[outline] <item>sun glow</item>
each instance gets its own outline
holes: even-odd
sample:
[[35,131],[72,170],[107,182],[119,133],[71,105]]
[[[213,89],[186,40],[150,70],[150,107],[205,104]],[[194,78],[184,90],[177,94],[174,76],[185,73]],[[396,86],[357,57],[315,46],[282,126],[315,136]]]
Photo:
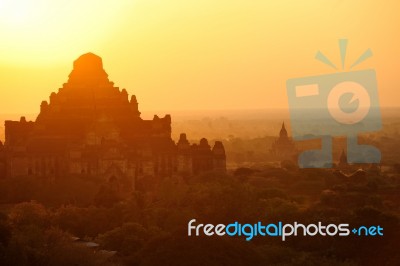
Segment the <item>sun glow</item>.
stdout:
[[70,1],[60,0],[53,1],[49,0],[0,0],[0,34],[1,38],[0,53],[0,63],[23,64],[30,64],[34,65],[50,63],[69,59],[84,51],[95,48],[100,43],[104,40],[117,24],[119,15],[123,12],[125,1],[96,1],[90,0],[80,1],[74,0]]
[[355,65],[352,71],[374,68],[377,74],[381,106],[399,106],[400,82],[398,72],[400,68],[399,1],[329,1],[311,0],[303,1],[283,0],[279,1],[245,0],[23,0],[0,0],[0,104],[1,112],[33,113],[38,111],[39,103],[64,82],[71,70],[73,60],[85,53],[92,52],[102,57],[105,69],[113,82],[138,96],[141,110],[184,110],[266,108],[287,108],[286,80],[290,78],[333,73],[337,71],[313,59],[319,49],[341,72],[343,67],[337,43],[338,39],[349,39],[344,68],[347,72],[352,64],[371,55],[370,48],[374,56],[360,65]]

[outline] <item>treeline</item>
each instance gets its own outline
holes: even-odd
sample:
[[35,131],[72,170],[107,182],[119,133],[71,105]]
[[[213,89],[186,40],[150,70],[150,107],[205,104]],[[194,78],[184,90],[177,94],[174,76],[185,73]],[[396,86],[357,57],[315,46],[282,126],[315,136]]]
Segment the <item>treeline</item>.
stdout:
[[[385,177],[377,173],[366,174],[365,178],[357,180],[345,179],[329,170],[313,169],[308,170],[273,168],[259,169],[239,169],[232,174],[225,175],[214,173],[209,173],[190,178],[153,179],[151,185],[142,187],[123,199],[104,190],[107,184],[92,180],[73,178],[50,183],[39,180],[30,180],[29,187],[25,182],[27,178],[1,180],[0,198],[3,203],[3,214],[0,219],[0,265],[7,265],[376,265],[383,261],[388,265],[396,265],[400,260],[400,254],[396,251],[400,237],[399,214],[400,176]],[[187,224],[194,217],[198,223],[226,224],[237,221],[242,223],[271,222],[334,223],[348,223],[353,226],[362,225],[381,225],[384,229],[384,237],[289,237],[285,242],[273,237],[256,237],[248,243],[243,237],[187,237]],[[87,248],[75,245],[72,236],[98,243],[101,249],[118,252],[113,256],[105,258]]]

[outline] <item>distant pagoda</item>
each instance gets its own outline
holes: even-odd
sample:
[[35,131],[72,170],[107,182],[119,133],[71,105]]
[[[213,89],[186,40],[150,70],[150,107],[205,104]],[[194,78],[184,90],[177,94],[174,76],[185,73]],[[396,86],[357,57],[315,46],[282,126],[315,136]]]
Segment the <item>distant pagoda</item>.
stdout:
[[280,130],[278,139],[272,144],[271,149],[271,154],[274,160],[281,161],[285,160],[296,161],[297,151],[297,150],[294,143],[291,138],[289,138],[284,122],[282,124],[281,130]]

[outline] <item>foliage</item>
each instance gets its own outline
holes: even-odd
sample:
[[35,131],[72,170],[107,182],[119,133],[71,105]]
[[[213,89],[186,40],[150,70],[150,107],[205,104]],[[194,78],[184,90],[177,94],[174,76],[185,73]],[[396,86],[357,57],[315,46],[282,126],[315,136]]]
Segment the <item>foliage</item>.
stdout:
[[[120,195],[99,205],[99,195],[108,196],[100,188],[102,184],[94,184],[90,181],[71,179],[62,195],[53,195],[50,191],[50,186],[57,190],[52,193],[58,193],[62,183],[46,185],[48,189],[40,188],[42,181],[29,180],[31,188],[18,188],[14,196],[8,189],[17,187],[18,180],[2,180],[2,201],[13,204],[3,204],[0,219],[0,265],[347,265],[378,265],[383,258],[388,258],[388,262],[394,265],[400,260],[396,247],[400,234],[400,210],[397,203],[400,199],[400,176],[386,177],[378,173],[367,174],[363,180],[353,180],[335,175],[329,170],[268,167],[246,170],[246,179],[241,175],[220,174],[211,172],[191,177],[175,177],[153,180],[153,184],[124,198]],[[348,223],[352,225],[380,225],[385,228],[385,236],[380,238],[332,237],[293,237],[284,242],[277,238],[256,237],[249,243],[242,238],[218,237],[187,237],[187,222],[194,218],[199,223],[228,223],[235,222],[252,223],[260,221],[271,222],[277,221],[311,223],[321,221],[325,223]],[[74,244],[71,236],[98,242],[101,249],[118,252],[108,260],[88,249]],[[73,192],[67,192],[80,184],[79,193],[87,189],[88,193],[76,199]],[[48,195],[37,196],[40,190]],[[32,198],[41,200],[31,202]],[[374,248],[374,254],[369,253]]]

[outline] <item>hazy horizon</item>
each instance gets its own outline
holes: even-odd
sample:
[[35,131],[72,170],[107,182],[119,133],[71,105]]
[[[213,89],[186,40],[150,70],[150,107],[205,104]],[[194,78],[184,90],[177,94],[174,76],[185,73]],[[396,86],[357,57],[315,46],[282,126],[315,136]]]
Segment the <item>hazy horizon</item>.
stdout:
[[[397,32],[400,21],[397,11],[400,7],[398,2],[346,1],[323,2],[315,0],[305,2],[281,1],[277,2],[263,1],[158,1],[143,0],[110,2],[78,1],[58,1],[40,0],[37,5],[29,1],[11,1],[0,4],[0,33],[3,37],[0,52],[0,80],[2,95],[0,99],[1,112],[14,113],[37,113],[41,100],[47,100],[51,92],[56,92],[68,78],[74,60],[84,53],[92,52],[102,57],[104,69],[116,86],[127,89],[129,95],[137,95],[140,110],[175,110],[273,108],[287,108],[286,81],[291,78],[313,76],[348,71],[350,65],[369,47],[374,55],[351,71],[372,68],[376,70],[381,106],[398,106],[400,81],[397,72],[400,62],[397,50],[400,44]],[[343,38],[349,39],[344,69],[335,70],[314,59],[317,50],[323,52],[335,65],[340,66],[340,54],[337,40]],[[94,4],[97,12],[92,12]]]

